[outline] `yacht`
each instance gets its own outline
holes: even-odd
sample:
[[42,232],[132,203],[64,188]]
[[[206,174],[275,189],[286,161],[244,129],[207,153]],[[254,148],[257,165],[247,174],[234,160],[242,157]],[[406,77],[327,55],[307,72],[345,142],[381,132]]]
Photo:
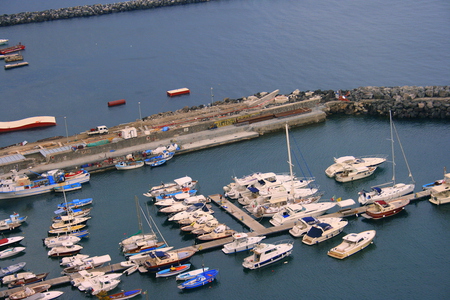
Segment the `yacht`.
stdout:
[[386,155],[373,155],[371,156],[360,157],[350,156],[345,156],[337,158],[334,158],[335,163],[328,167],[325,171],[326,175],[331,178],[344,171],[347,165],[351,165],[356,168],[359,167],[376,167],[380,165],[386,161],[387,157]]
[[338,235],[343,231],[344,227],[348,224],[347,220],[340,218],[328,218],[317,224],[313,225],[303,237],[302,242],[308,245],[314,245]]
[[264,243],[260,243],[252,249],[253,253],[251,256],[245,258],[242,264],[244,268],[253,269],[257,269],[265,266],[280,260],[288,256],[292,253],[294,240],[282,240],[272,244]]
[[328,255],[335,258],[342,259],[354,254],[370,245],[376,234],[376,230],[370,230],[359,233],[352,233],[347,235],[343,237],[343,242],[337,246],[328,251]]
[[286,205],[283,209],[273,215],[274,216],[270,219],[270,223],[275,226],[283,225],[289,223],[294,223],[302,218],[310,216],[315,217],[319,216],[323,214],[328,210],[334,207],[337,204],[333,202],[319,202],[321,203],[303,204],[290,204]]

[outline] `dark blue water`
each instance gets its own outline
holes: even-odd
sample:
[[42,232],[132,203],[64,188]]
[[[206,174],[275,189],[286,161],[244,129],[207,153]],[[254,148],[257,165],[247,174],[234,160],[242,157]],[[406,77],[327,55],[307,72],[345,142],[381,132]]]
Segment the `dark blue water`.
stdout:
[[[211,102],[211,86],[216,100],[247,96],[258,92],[279,89],[282,94],[295,90],[348,89],[360,86],[447,85],[449,77],[449,4],[441,1],[379,2],[372,4],[349,1],[287,1],[214,1],[202,4],[0,28],[0,37],[9,38],[11,44],[21,41],[28,48],[22,53],[31,66],[2,72],[0,76],[1,100],[0,120],[14,120],[37,115],[55,115],[59,125],[52,128],[0,135],[0,146],[65,134],[64,116],[67,121],[69,134],[75,134],[99,124],[110,126],[133,121],[139,117],[139,101],[143,116]],[[341,241],[339,237],[316,246],[307,246],[296,240],[293,254],[287,261],[254,271],[244,271],[241,263],[247,253],[228,256],[217,250],[195,255],[192,261],[196,269],[203,264],[220,270],[219,279],[212,286],[185,293],[178,290],[174,278],[164,279],[138,274],[123,278],[119,289],[141,288],[148,291],[150,299],[231,299],[288,299],[309,298],[320,299],[362,297],[369,299],[443,299],[450,294],[450,288],[445,284],[450,260],[445,251],[450,245],[448,234],[450,206],[434,206],[425,200],[409,205],[401,215],[377,222],[368,222],[352,217],[343,233],[374,229],[378,232],[374,245],[342,262],[328,257],[326,252]],[[287,153],[284,131],[247,141],[175,157],[169,164],[155,169],[143,168],[126,172],[109,172],[93,175],[91,183],[68,195],[70,199],[93,197],[95,206],[88,226],[92,236],[83,242],[83,253],[93,255],[110,254],[114,263],[123,260],[117,244],[122,238],[138,230],[134,200],[136,195],[144,207],[147,199],[142,195],[150,186],[188,175],[200,181],[200,193],[208,195],[222,192],[222,186],[230,182],[232,176],[241,176],[257,171],[288,172]],[[390,154],[389,123],[386,118],[334,117],[323,123],[291,130],[294,157],[303,156],[327,200],[333,196],[356,199],[360,189],[390,181],[393,166],[386,162],[372,177],[351,183],[339,184],[325,176],[324,171],[336,156],[351,155]],[[450,134],[448,122],[425,120],[395,120],[419,192],[421,185],[442,178],[444,167],[449,165]],[[58,277],[61,270],[57,260],[47,258],[47,251],[42,244],[57,205],[63,201],[62,195],[47,195],[0,203],[0,216],[4,218],[14,211],[29,216],[28,221],[15,235],[23,235],[26,252],[19,257],[0,262],[1,267],[20,261],[27,261],[27,269],[37,273],[50,272],[49,278]],[[10,13],[95,3],[91,1],[50,1],[43,3],[32,1],[1,2],[0,13]],[[195,239],[182,234],[150,205],[149,210],[169,244],[177,248],[192,245]],[[172,99],[165,97],[166,90],[185,86],[191,89],[191,95]],[[218,219],[236,230],[247,230],[215,206]],[[83,299],[85,295],[67,285],[57,288],[66,292],[61,299]],[[401,155],[397,154],[397,180],[403,182],[407,174]],[[106,102],[122,98],[128,100],[125,106],[108,108]],[[267,238],[271,242],[291,237],[287,233]],[[306,170],[300,158],[294,169],[300,176],[299,166]]]

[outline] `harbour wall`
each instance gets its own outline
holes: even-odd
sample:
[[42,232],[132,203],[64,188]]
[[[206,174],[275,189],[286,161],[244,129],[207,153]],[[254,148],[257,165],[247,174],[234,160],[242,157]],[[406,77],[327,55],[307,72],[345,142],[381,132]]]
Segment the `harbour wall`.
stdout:
[[23,12],[15,14],[5,14],[0,17],[0,27],[5,26],[10,26],[29,23],[41,22],[65,19],[95,16],[130,11],[150,9],[169,6],[182,5],[197,3],[207,2],[211,0],[136,0],[134,1],[128,1],[110,4],[100,4],[79,6],[67,8],[44,10],[46,11],[28,12]]

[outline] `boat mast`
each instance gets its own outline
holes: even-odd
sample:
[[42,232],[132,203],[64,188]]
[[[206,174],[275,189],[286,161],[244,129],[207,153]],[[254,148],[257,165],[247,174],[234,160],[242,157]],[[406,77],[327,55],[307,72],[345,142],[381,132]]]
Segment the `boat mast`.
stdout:
[[294,197],[294,191],[293,176],[293,172],[292,167],[293,167],[292,163],[290,147],[289,133],[288,129],[288,125],[287,123],[285,124],[286,132],[287,145],[288,155],[288,161],[290,173],[291,187],[291,192],[290,190],[291,197]]
[[393,167],[393,173],[392,180],[395,186],[396,181],[395,180],[395,160],[394,147],[393,130],[392,112],[390,109],[389,113],[390,119],[390,130],[391,136],[390,134],[391,144],[392,157]]

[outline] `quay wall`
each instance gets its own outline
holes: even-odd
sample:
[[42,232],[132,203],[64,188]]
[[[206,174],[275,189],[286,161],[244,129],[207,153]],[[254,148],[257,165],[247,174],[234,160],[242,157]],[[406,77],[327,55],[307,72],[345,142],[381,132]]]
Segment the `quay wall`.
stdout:
[[135,0],[109,4],[100,4],[79,6],[67,8],[53,9],[34,12],[23,12],[15,14],[5,14],[0,16],[0,27],[5,26],[11,26],[21,24],[49,21],[82,17],[96,16],[121,12],[140,10],[150,9],[169,6],[182,5],[205,2],[211,1],[209,0]]

